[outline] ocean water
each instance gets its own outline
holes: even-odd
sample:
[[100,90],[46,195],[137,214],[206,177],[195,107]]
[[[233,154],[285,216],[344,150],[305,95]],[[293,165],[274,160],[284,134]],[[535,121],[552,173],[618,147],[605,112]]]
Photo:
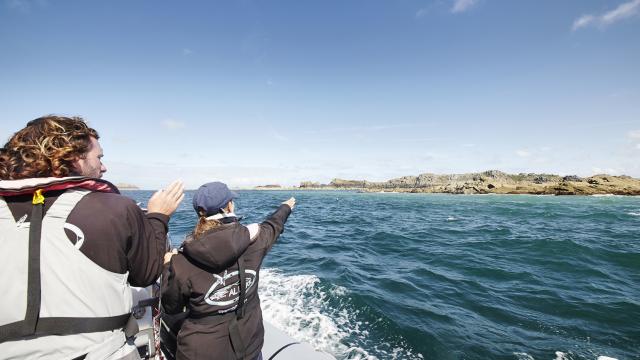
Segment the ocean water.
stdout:
[[[341,359],[601,359],[640,359],[640,197],[570,197],[506,195],[376,194],[371,193],[302,191],[241,191],[237,211],[245,223],[259,222],[292,194],[299,201],[279,241],[266,258],[259,287],[265,318],[291,335]],[[176,247],[193,227],[196,219],[191,206],[192,193],[188,192],[185,200],[170,222],[170,239]],[[123,193],[145,204],[152,192],[130,191]]]

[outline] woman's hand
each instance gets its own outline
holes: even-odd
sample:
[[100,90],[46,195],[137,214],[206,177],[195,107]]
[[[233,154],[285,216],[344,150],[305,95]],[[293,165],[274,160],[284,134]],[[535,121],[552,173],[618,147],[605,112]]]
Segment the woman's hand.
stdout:
[[173,255],[177,254],[177,249],[174,249],[170,251],[165,253],[164,258],[163,264],[166,265],[170,262]]
[[287,200],[282,203],[283,204],[287,205],[293,210],[294,207],[296,203],[296,199],[293,197],[291,197],[291,198]]
[[147,208],[148,213],[159,213],[170,216],[174,213],[184,197],[184,186],[182,182],[178,180],[176,180],[165,189],[157,191],[149,200]]

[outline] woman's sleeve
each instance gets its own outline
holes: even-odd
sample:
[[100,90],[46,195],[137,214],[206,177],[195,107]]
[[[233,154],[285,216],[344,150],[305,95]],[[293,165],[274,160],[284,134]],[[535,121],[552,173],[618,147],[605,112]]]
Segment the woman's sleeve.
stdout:
[[260,230],[258,235],[263,242],[264,240],[265,253],[269,251],[280,235],[284,230],[284,225],[292,211],[288,205],[282,204],[279,208],[264,221],[260,225]]
[[164,270],[162,274],[161,291],[161,300],[164,311],[168,314],[174,314],[183,312],[189,295],[188,288],[185,283],[184,279],[180,279],[180,275],[176,270],[176,263],[180,260],[176,257],[183,255],[178,254],[173,256],[169,264]]

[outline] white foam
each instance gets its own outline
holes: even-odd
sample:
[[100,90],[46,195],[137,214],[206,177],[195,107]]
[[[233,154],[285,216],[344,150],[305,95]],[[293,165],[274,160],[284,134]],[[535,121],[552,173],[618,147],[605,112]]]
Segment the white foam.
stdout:
[[[393,346],[390,342],[382,341],[378,344],[372,344],[369,337],[372,324],[362,320],[358,310],[343,304],[342,298],[349,293],[348,289],[338,286],[333,286],[325,291],[318,286],[320,281],[315,275],[286,275],[276,269],[261,269],[259,290],[264,319],[299,341],[307,342],[317,350],[328,352],[340,359],[364,360],[391,359],[423,359],[422,354],[413,354],[401,341]],[[331,299],[334,305],[329,306],[329,299]]]
[[348,290],[344,287],[340,286],[335,286],[332,290],[332,294],[336,296],[344,296],[348,294]]
[[326,295],[315,291],[314,286],[320,280],[314,275],[298,275],[286,276],[273,269],[261,269],[259,290],[264,319],[270,322],[294,338],[308,343],[318,350],[326,351],[335,354],[346,350],[339,341],[346,335],[330,317],[320,312]]
[[514,352],[513,355],[515,355],[518,360],[535,360],[532,356],[526,353],[522,353]]
[[640,212],[631,212],[627,213],[628,215],[635,216],[640,216]]
[[[573,358],[568,354],[560,351],[556,351],[555,354],[556,358],[553,360],[572,360]],[[515,355],[518,360],[536,360],[532,356],[526,353],[522,353],[514,352],[513,354]],[[597,360],[618,360],[618,359],[606,356],[599,356],[598,355]]]
[[450,221],[454,221],[458,220],[458,219],[452,216],[449,217],[445,220]]

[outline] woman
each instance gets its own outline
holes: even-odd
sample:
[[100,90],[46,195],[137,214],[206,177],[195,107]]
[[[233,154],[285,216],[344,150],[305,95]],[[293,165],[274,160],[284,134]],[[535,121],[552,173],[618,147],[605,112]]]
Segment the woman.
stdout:
[[[263,259],[284,229],[284,225],[295,204],[293,197],[282,203],[278,209],[261,224],[241,225],[234,212],[236,193],[231,191],[222,182],[212,182],[199,187],[193,199],[193,206],[200,218],[193,232],[184,242],[179,252],[171,258],[163,274],[162,293],[162,305],[167,314],[181,313],[185,308],[190,312],[178,333],[176,359],[245,359],[249,360],[260,359],[264,336],[259,296],[257,291],[260,267]],[[238,259],[231,262],[227,259]]]

